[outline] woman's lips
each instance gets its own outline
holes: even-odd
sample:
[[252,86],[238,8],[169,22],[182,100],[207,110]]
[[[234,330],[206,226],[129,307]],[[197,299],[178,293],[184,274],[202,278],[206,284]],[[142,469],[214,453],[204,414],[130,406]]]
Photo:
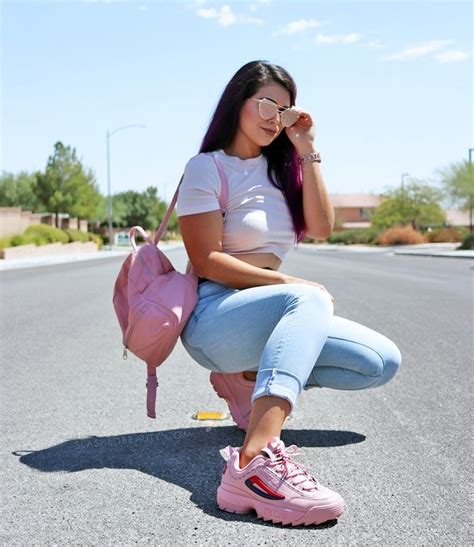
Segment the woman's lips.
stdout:
[[273,137],[276,133],[275,131],[264,128],[262,128],[266,133],[272,135]]

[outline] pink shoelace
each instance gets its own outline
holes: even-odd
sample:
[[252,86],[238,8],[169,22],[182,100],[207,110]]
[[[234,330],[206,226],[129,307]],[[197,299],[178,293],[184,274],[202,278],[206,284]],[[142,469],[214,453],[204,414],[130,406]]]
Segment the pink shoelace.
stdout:
[[313,491],[318,489],[318,480],[313,476],[309,472],[305,466],[299,462],[294,460],[293,457],[299,455],[303,455],[303,452],[299,451],[297,445],[290,445],[284,449],[276,448],[271,452],[264,449],[265,452],[270,456],[265,465],[274,469],[281,475],[283,480],[292,479],[289,482],[294,486],[306,491]]

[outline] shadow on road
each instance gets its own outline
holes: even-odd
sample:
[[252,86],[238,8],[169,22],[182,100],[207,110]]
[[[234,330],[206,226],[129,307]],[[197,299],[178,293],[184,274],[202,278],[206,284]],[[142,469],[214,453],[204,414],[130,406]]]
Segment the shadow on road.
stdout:
[[[217,450],[228,445],[241,446],[244,438],[244,433],[235,427],[198,427],[101,437],[94,436],[68,440],[57,445],[41,450],[20,450],[13,452],[23,464],[42,472],[75,472],[91,469],[134,469],[182,487],[191,492],[191,501],[208,514],[224,520],[234,520],[257,523],[265,526],[269,524],[256,518],[254,514],[244,515],[231,514],[220,510],[216,504],[215,497],[224,463]],[[300,447],[331,447],[364,442],[365,436],[354,432],[329,430],[293,430],[282,430],[281,437],[286,445],[296,444]],[[322,528],[334,525],[335,520],[313,528]]]

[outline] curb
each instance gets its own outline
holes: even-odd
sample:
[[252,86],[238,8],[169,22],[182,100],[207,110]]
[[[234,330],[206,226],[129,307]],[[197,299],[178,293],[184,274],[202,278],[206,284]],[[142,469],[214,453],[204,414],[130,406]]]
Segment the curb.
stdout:
[[460,244],[454,243],[424,244],[410,246],[410,249],[405,246],[390,246],[384,247],[360,245],[356,244],[352,245],[347,245],[313,244],[308,243],[304,244],[300,244],[300,247],[315,251],[329,251],[336,252],[340,251],[366,253],[381,253],[393,255],[407,255],[436,257],[474,259],[474,251],[468,250],[455,251],[454,249]]
[[451,251],[434,253],[418,251],[394,251],[394,254],[399,255],[426,256],[432,257],[449,258],[455,258],[474,259],[474,251],[464,250],[459,251]]
[[[122,248],[114,246],[111,250],[102,250],[95,253],[89,253],[65,255],[48,256],[30,257],[20,258],[14,259],[0,260],[0,271],[5,271],[14,269],[39,267],[87,261],[121,257],[125,258],[132,250],[131,247]],[[159,248],[165,251],[175,249],[183,246],[182,242],[167,244],[161,244]]]

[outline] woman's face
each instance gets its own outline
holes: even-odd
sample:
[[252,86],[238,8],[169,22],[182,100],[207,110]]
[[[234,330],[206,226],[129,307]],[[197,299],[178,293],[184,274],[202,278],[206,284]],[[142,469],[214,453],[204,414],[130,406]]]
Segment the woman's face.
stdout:
[[248,145],[262,147],[267,146],[279,136],[283,128],[278,113],[271,118],[266,120],[261,118],[259,114],[259,103],[253,99],[257,99],[266,98],[280,107],[286,108],[290,108],[290,93],[286,88],[276,83],[271,83],[260,87],[254,95],[246,100],[243,105],[240,114],[238,133],[240,132],[239,139],[240,141],[248,139]]

